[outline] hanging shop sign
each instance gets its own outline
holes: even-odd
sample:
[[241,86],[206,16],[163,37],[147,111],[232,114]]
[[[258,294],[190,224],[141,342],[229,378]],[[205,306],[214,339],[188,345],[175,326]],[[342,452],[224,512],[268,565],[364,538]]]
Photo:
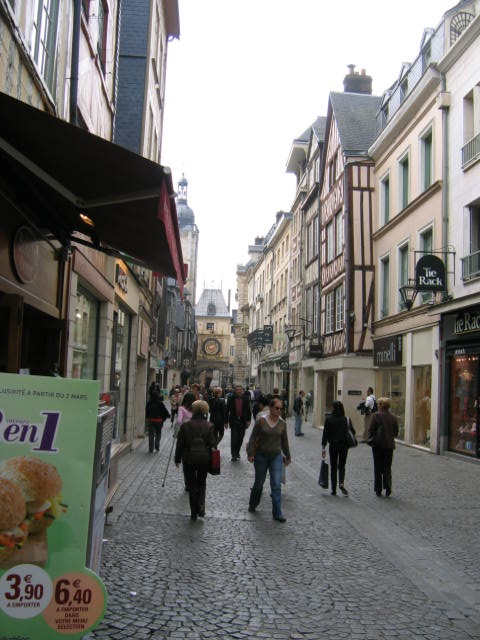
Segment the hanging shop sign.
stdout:
[[417,291],[424,292],[433,292],[446,291],[445,265],[441,259],[434,255],[423,255],[416,264],[415,273],[415,287]]
[[263,330],[263,344],[273,344],[273,325],[264,325]]
[[279,367],[281,371],[290,371],[289,357],[285,357],[279,360]]
[[377,339],[374,342],[374,365],[380,367],[398,366],[402,364],[402,336],[400,335]]
[[[105,587],[96,573],[86,566],[86,556],[90,555],[89,542],[97,537],[92,537],[91,520],[94,510],[97,425],[99,383],[94,381],[0,374],[0,514],[9,513],[11,521],[5,522],[0,541],[0,626],[2,640],[51,640],[57,638],[81,638],[97,625],[104,615],[106,603]],[[36,497],[34,503],[26,503],[26,486]]]
[[462,335],[474,333],[480,331],[480,309],[472,309],[468,310],[464,310],[455,317],[454,334],[457,335]]
[[323,353],[324,351],[323,347],[323,343],[319,343],[317,344],[311,344],[309,350],[309,357],[314,358],[319,358],[323,357]]

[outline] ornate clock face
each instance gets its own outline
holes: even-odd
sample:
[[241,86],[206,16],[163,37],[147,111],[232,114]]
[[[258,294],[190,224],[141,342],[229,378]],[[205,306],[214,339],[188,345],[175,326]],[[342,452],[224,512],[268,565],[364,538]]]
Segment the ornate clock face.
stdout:
[[221,346],[219,340],[212,338],[208,338],[203,343],[203,350],[205,354],[213,356],[218,355],[220,352]]

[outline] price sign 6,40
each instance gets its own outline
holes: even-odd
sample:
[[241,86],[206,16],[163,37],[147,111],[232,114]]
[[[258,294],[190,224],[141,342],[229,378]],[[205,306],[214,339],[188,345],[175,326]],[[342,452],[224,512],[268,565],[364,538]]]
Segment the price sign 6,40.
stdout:
[[80,579],[77,579],[72,582],[66,579],[59,579],[56,584],[55,589],[55,602],[59,605],[66,605],[71,606],[72,604],[83,605],[81,604],[89,605],[92,599],[92,590],[87,587],[82,589]]

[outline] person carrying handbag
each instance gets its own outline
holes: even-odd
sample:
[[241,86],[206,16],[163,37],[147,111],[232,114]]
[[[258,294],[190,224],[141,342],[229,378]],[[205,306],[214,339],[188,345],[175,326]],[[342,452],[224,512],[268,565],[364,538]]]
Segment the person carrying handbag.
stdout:
[[395,448],[395,439],[398,435],[399,431],[399,427],[397,417],[390,413],[390,402],[389,398],[383,397],[378,399],[378,412],[373,414],[369,429],[367,442],[372,445],[372,450],[374,466],[374,489],[375,493],[379,498],[382,494],[383,487],[388,498],[392,491],[392,474],[391,469],[393,457],[393,452]]
[[345,470],[348,451],[350,444],[348,436],[348,430],[355,434],[350,418],[345,416],[343,403],[335,400],[332,404],[332,413],[325,421],[322,439],[322,459],[326,458],[326,445],[329,444],[330,469],[331,485],[331,495],[336,495],[337,481],[337,472],[340,491],[346,496],[348,496],[348,492],[344,485],[345,477]]

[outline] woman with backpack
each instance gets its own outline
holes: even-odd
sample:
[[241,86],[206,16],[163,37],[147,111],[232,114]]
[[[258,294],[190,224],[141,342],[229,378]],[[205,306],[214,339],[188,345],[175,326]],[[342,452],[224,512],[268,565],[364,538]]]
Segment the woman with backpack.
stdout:
[[183,462],[184,473],[187,482],[192,520],[196,520],[197,516],[204,517],[205,513],[206,479],[211,460],[211,451],[216,448],[216,440],[213,425],[207,419],[209,409],[207,401],[199,400],[192,403],[192,418],[181,425],[178,434],[174,460],[177,467]]
[[329,442],[329,449],[331,480],[331,494],[336,496],[337,478],[337,471],[340,491],[346,496],[349,494],[344,485],[346,463],[348,451],[348,442],[347,433],[349,428],[355,434],[350,418],[345,416],[343,403],[335,400],[332,404],[332,414],[325,419],[322,440],[322,459],[326,458],[326,446]]

